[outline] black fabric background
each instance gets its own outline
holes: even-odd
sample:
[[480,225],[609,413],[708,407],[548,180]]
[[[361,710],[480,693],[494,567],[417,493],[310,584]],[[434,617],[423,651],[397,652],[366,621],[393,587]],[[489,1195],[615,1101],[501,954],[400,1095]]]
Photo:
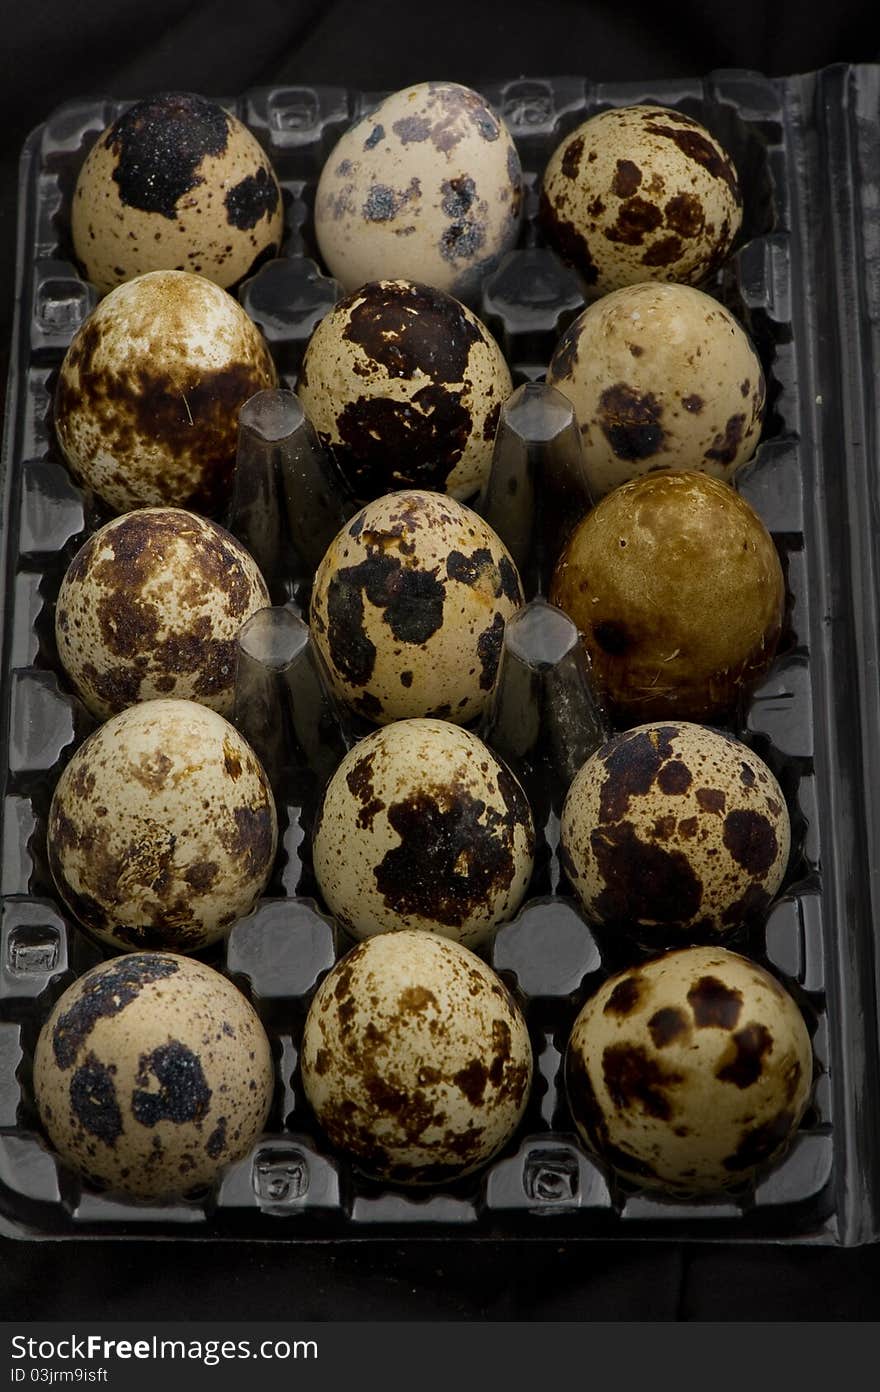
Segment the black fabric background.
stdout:
[[[700,75],[718,67],[748,67],[774,75],[809,71],[834,62],[880,60],[880,7],[852,0],[821,4],[804,0],[609,0],[585,5],[568,0],[323,0],[27,0],[4,7],[3,44],[7,70],[0,96],[0,352],[4,380],[12,309],[17,160],[24,137],[59,103],[75,97],[132,97],[176,87],[224,97],[261,83],[338,83],[357,88],[391,89],[432,77],[478,84],[510,76],[579,73],[607,81]],[[186,1319],[779,1320],[865,1320],[880,1317],[880,1246],[845,1252],[810,1248],[683,1246],[659,1243],[483,1244],[412,1241],[303,1246],[79,1242],[61,1244],[0,1242],[0,1319]]]

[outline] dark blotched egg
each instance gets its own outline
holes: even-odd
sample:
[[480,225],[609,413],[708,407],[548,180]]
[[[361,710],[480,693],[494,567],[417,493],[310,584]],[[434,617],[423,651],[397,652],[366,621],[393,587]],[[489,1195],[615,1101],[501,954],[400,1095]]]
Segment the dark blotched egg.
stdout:
[[432,715],[464,724],[482,711],[492,691],[506,620],[523,602],[517,570],[503,542],[475,512],[449,497],[416,489],[388,494],[364,507],[332,542],[317,571],[311,601],[311,628],[337,695],[356,710],[378,724],[411,717]]
[[566,1057],[567,1094],[574,1122],[586,1145],[632,1183],[686,1196],[742,1185],[784,1150],[802,1118],[811,1092],[813,1065],[809,1033],[797,1004],[776,979],[752,961],[718,947],[697,947],[671,952],[610,978],[583,1008],[572,1029]]
[[355,745],[340,765],[326,791],[314,834],[313,857],[316,876],[330,912],[356,938],[406,928],[427,929],[476,947],[487,941],[493,929],[515,913],[528,887],[533,865],[534,832],[530,806],[517,780],[477,736],[445,721],[412,719],[389,724]]
[[41,1121],[62,1159],[98,1186],[141,1199],[168,1199],[213,1182],[227,1165],[245,1155],[264,1128],[273,1095],[274,1071],[269,1040],[252,1006],[228,979],[201,962],[167,953],[145,952],[119,956],[86,972],[63,993],[41,1031],[34,1058],[34,1091]]
[[512,389],[510,373],[499,346],[475,315],[449,295],[428,286],[400,280],[369,283],[341,302],[323,319],[310,340],[299,374],[297,392],[322,441],[331,448],[356,498],[363,502],[402,487],[426,488],[465,500],[478,492],[488,476],[501,406]]
[[261,145],[241,121],[212,101],[187,93],[162,93],[134,103],[105,130],[91,149],[80,172],[72,200],[71,223],[74,249],[87,277],[103,295],[118,284],[151,270],[174,269],[201,274],[224,288],[237,283],[260,261],[279,252],[283,233],[283,205],[277,178]]
[[595,753],[579,771],[567,794],[561,821],[562,852],[569,877],[589,916],[661,947],[671,941],[713,939],[764,913],[783,881],[790,847],[790,824],[784,796],[773,773],[755,753],[739,741],[702,725],[679,723],[640,726],[614,738]]

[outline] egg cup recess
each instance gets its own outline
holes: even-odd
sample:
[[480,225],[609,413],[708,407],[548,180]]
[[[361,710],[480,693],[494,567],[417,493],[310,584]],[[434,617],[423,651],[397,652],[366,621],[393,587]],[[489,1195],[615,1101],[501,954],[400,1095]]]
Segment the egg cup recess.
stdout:
[[[266,925],[265,943],[272,942],[279,970],[262,976],[265,998],[257,1001],[262,1014],[273,1022],[278,1054],[278,1088],[284,1099],[271,1135],[262,1137],[215,1190],[210,1210],[202,1214],[198,1203],[190,1205],[189,1217],[199,1232],[208,1224],[220,1230],[225,1224],[246,1222],[248,1213],[266,1230],[292,1237],[293,1224],[280,1223],[280,1217],[296,1215],[298,1224],[322,1221],[326,1213],[318,1207],[323,1202],[341,1231],[367,1231],[367,1222],[415,1223],[430,1209],[432,1184],[425,1187],[418,1204],[408,1205],[400,1197],[380,1192],[375,1182],[365,1182],[359,1161],[350,1162],[343,1150],[327,1144],[327,1133],[316,1129],[310,1110],[297,1093],[295,1063],[302,1041],[301,1022],[312,987],[299,985],[299,976],[307,983],[309,970],[294,972],[279,930],[271,937],[267,929],[279,913],[279,902],[263,898],[251,915],[234,926],[228,948],[221,939],[215,948],[220,960],[235,962],[235,974],[245,980],[260,970],[255,924]],[[455,1180],[454,1201],[447,1199],[448,1181],[438,1176],[434,1182],[452,1223],[457,1212],[500,1224],[515,1221],[528,1210],[550,1210],[547,1194],[560,1191],[537,1177],[543,1165],[552,1167],[547,1155],[557,1156],[558,1171],[576,1191],[576,1203],[568,1212],[579,1232],[595,1229],[595,1223],[615,1223],[622,1210],[642,1233],[646,1223],[638,1217],[638,1202],[650,1205],[638,1179],[607,1191],[596,1179],[587,1148],[572,1143],[572,1120],[562,1097],[562,1077],[553,1061],[558,1059],[562,1017],[569,1024],[573,1014],[571,992],[564,992],[560,984],[538,1002],[526,994],[524,1000],[533,1039],[536,1065],[529,1103],[517,1136],[486,1161],[482,1178]],[[809,761],[798,744],[790,755],[785,744],[776,749],[771,728],[773,703],[780,703],[773,687],[766,697],[759,692],[734,718],[733,729],[768,757],[771,767],[780,775],[797,829],[791,867],[772,913],[771,929],[765,942],[761,923],[748,928],[744,949],[760,962],[783,963],[777,969],[797,980],[803,972],[793,948],[804,921],[821,937],[822,930],[809,915],[818,912],[817,880],[807,880],[816,852],[806,853],[803,846],[804,807],[812,826],[815,818]],[[552,921],[540,902],[547,897],[555,908],[571,910],[566,920],[570,927],[582,918],[559,871],[558,834],[548,807],[560,812],[560,787],[581,764],[586,750],[574,740],[561,742],[569,760],[566,776],[549,775],[556,747],[547,737],[548,725],[541,724],[542,735],[530,745],[531,698],[517,707],[529,717],[520,722],[494,717],[488,705],[480,718],[479,731],[494,730],[488,744],[510,738],[502,753],[520,777],[535,811],[541,860],[535,867],[529,894],[519,909],[520,921],[543,928]],[[772,1195],[761,1176],[741,1187],[748,1195],[730,1220],[742,1232],[760,1233],[763,1226],[788,1222],[790,1213],[814,1211],[809,1183],[817,1184],[815,1167],[808,1177],[808,1160],[830,1140],[823,1130],[829,1121],[826,1020],[820,985],[810,996],[821,1020],[817,1035],[817,1103],[814,1112],[808,1114],[790,1152],[772,1172]],[[307,827],[299,821],[304,784],[285,781],[286,775],[278,784],[280,822],[287,825],[285,845],[289,856],[282,873],[284,895],[294,901],[299,945],[309,962],[318,958],[317,951],[306,945],[320,938],[325,950],[315,976],[326,969],[328,927],[317,907],[310,911],[306,899],[316,891],[306,848]],[[298,224],[297,194],[291,185],[312,178],[320,165],[318,134],[308,145],[309,174],[303,155],[283,143],[284,126],[277,114],[285,110],[283,103],[301,99],[292,95],[274,94],[249,101],[247,112],[254,113],[263,133],[269,133],[273,162],[278,168],[291,217],[291,265],[296,263],[303,248],[302,227],[308,237],[308,224]],[[544,328],[528,342],[521,322],[512,311],[497,333],[514,368],[514,380],[522,382],[537,366],[532,354],[534,343],[539,341],[542,369],[549,361],[558,333]],[[537,612],[524,602],[506,622],[498,670],[510,653],[521,676],[540,677],[544,658],[516,630],[521,618],[525,629]],[[757,334],[756,339],[762,352],[771,400],[779,405],[775,416],[772,409],[767,421],[771,435],[792,426],[784,412],[791,412],[794,399],[789,389],[782,391],[773,373],[785,369],[785,354],[777,361],[773,356],[775,342]],[[572,653],[566,646],[566,625],[558,635],[547,636],[555,620],[538,607],[543,616],[542,653],[552,650],[554,680],[570,670]],[[285,320],[286,339],[273,346],[286,369],[294,368],[310,334],[290,313]],[[327,95],[319,93],[314,98],[316,129],[326,151],[344,120]],[[745,481],[746,497],[773,498],[776,490],[763,490],[760,481],[774,461],[773,452],[777,443],[772,438],[763,445]],[[597,985],[594,954],[599,936],[583,921],[581,956],[573,972],[578,981],[589,978],[590,994]],[[797,522],[790,521],[802,488],[797,477],[793,487],[771,513],[774,533],[799,534]],[[534,604],[533,596],[547,588],[546,565],[541,579],[536,574],[530,558],[524,566],[508,540],[508,549],[519,569],[524,591],[522,598]],[[711,1214],[706,1218],[703,1204],[694,1204],[686,1217],[675,1220],[680,1229],[705,1233],[716,1230]],[[795,624],[803,623],[810,613],[803,603],[806,593],[796,557],[789,581],[795,595]],[[287,629],[287,619],[298,616],[285,608],[289,593],[275,587],[274,576],[271,591],[277,607],[254,617],[262,624],[266,614],[274,615]],[[539,166],[549,153],[552,139],[519,126],[515,134],[523,149],[536,149],[539,138],[544,140]],[[749,315],[761,317],[769,304],[770,288],[755,292],[754,279],[749,286]],[[600,975],[632,962],[618,960],[630,950],[619,949],[617,960],[602,941]],[[87,1213],[99,1213],[101,1200],[93,1194],[71,1221],[82,1230]],[[498,928],[495,942],[503,945],[519,922],[509,920]],[[294,1176],[283,1197],[272,1175],[283,1172]],[[267,267],[251,284],[275,284],[275,267]],[[344,753],[339,744],[324,764],[323,779]],[[501,536],[505,532],[504,509],[493,514],[492,528]],[[302,631],[297,629],[288,650],[296,665]],[[743,178],[747,196],[746,221],[753,215],[748,178]],[[603,744],[610,730],[594,729],[590,739]],[[21,683],[22,699],[30,699],[29,677]],[[735,295],[739,261],[729,271]],[[797,713],[789,725],[793,740],[799,726]],[[298,598],[305,594],[309,578],[304,572]],[[785,652],[780,670],[784,681],[789,670]],[[31,788],[18,772],[15,788]],[[575,991],[575,1004],[581,1004],[585,986]],[[27,960],[24,932],[19,960]],[[559,84],[547,84],[554,94],[564,91]],[[497,96],[494,103],[499,111],[508,110]],[[309,750],[296,754],[308,765]],[[4,911],[21,915],[23,911],[16,905]],[[815,962],[807,964],[815,983]],[[38,874],[32,883],[38,890],[42,884]],[[555,255],[538,246],[545,259]],[[755,126],[746,122],[751,140]],[[739,1190],[731,1203],[740,1205]],[[511,93],[519,91],[520,85],[511,84]],[[330,1175],[325,1189],[320,1188],[326,1175]],[[803,1220],[795,1216],[791,1220],[795,1226]],[[567,692],[568,683],[560,681],[560,686]],[[338,1176],[334,1191],[331,1176]],[[344,525],[343,517],[333,535]],[[310,639],[302,652],[311,649]],[[593,962],[592,975],[586,970]]]

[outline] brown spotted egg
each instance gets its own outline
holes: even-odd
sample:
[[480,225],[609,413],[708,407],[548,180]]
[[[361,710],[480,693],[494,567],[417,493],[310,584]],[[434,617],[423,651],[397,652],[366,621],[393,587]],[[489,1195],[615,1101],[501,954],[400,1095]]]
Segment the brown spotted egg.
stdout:
[[506,620],[523,602],[518,572],[503,542],[475,512],[449,497],[418,489],[389,494],[367,505],[339,533],[329,547],[316,574],[311,603],[311,629],[338,697],[378,725],[409,717],[434,716],[466,724],[484,709],[495,679]]
[[369,283],[335,306],[314,331],[300,369],[296,392],[324,444],[330,447],[356,497],[362,502],[401,487],[426,488],[465,500],[478,492],[488,476],[501,406],[512,389],[511,376],[499,346],[474,314],[449,295],[425,285],[399,280]]
[[697,947],[671,952],[609,978],[584,1007],[573,1026],[566,1057],[567,1096],[575,1124],[587,1146],[633,1184],[683,1195],[711,1192],[752,1181],[758,1169],[781,1155],[801,1120],[811,1093],[813,1065],[808,1029],[794,1000],[774,977],[753,962],[718,947]]
[[373,279],[406,277],[469,299],[517,238],[521,213],[522,183],[520,160],[508,129],[479,94],[454,82],[427,82],[393,93],[343,135],[323,167],[315,199],[315,228],[320,252],[328,269],[348,292]]
[[254,611],[271,604],[267,588],[254,561],[234,537],[211,521],[177,508],[140,509],[109,522],[88,540],[71,562],[60,586],[55,624],[59,657],[78,694],[92,713],[102,720],[139,701],[166,696],[197,700],[229,717],[233,707],[237,633]]
[[640,281],[659,280],[700,284],[719,266],[729,252],[742,220],[742,201],[737,174],[729,155],[704,126],[686,114],[657,106],[640,105],[607,110],[588,120],[564,139],[552,154],[543,178],[540,209],[545,234],[561,255],[578,269],[588,287],[600,295]]
[[119,956],[86,972],[62,994],[40,1032],[34,1058],[34,1091],[41,1122],[62,1159],[95,1185],[142,1199],[169,1199],[213,1182],[227,1165],[245,1155],[264,1128],[273,1095],[274,1075],[270,1043],[253,1008],[229,980],[201,962],[167,953],[145,952]]
[[423,929],[454,938],[472,949],[485,943],[497,925],[514,915],[528,888],[533,866],[534,832],[530,806],[517,780],[477,736],[445,721],[415,719],[395,722],[365,738],[347,754],[328,785],[313,837],[314,872],[330,912],[347,931],[359,938],[401,929]]
[[783,881],[790,847],[790,824],[784,796],[772,771],[744,744],[719,732],[694,723],[637,726],[604,745],[582,767],[568,791],[561,820],[562,854],[567,873],[590,918],[634,935],[646,944],[662,946],[674,941],[715,938],[764,913]]
[[278,839],[274,801],[265,773],[247,742],[219,714],[195,702],[168,699],[140,703],[111,718],[78,748],[60,776],[51,802],[47,831],[48,859],[60,896],[75,917],[101,941],[122,949],[137,947],[195,951],[222,937],[234,921],[250,911],[268,883]]
[[74,249],[87,277],[102,295],[123,281],[152,270],[175,269],[201,274],[224,288],[233,285],[251,271],[256,263],[279,252],[283,231],[283,205],[277,179],[259,142],[238,119],[215,103],[189,93],[162,93],[133,104],[104,131],[90,151],[78,177],[71,208],[71,227]]
[[557,563],[549,597],[577,623],[599,690],[618,721],[628,724],[668,717],[701,721],[725,715],[767,673],[774,659],[784,617],[785,581],[775,543],[755,510],[730,486],[699,472],[658,471],[615,488],[577,525]]
[[764,376],[754,345],[733,316],[713,298],[688,286],[645,283],[613,292],[592,305],[564,332],[551,361],[546,380],[571,401],[580,430],[590,487],[596,498],[634,477],[662,468],[695,469],[728,481],[753,456],[761,435],[766,396]]
[[484,1165],[510,1139],[525,1109],[532,1075],[532,1051],[524,1018],[503,983],[479,958],[459,944],[429,933],[406,931],[370,938],[344,957],[321,983],[308,1012],[301,1050],[302,1080],[307,1097],[332,1144],[355,1158],[367,1171],[383,1179],[406,1184],[443,1184]]
[[122,284],[105,297],[76,333],[61,365],[54,404],[57,439],[73,475],[118,512],[152,504],[192,507],[199,512],[216,513],[228,502],[237,444],[238,411],[253,394],[277,384],[275,367],[259,331],[231,295],[201,276],[174,270],[151,272]]

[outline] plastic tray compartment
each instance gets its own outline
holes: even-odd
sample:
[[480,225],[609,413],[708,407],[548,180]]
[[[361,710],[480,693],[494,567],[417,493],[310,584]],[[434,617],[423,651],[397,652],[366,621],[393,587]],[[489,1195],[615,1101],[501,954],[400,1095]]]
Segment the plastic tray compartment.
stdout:
[[[876,371],[880,369],[880,244],[877,229],[880,69],[839,67],[781,81],[736,71],[680,83],[595,85],[581,78],[519,79],[484,89],[510,126],[526,170],[526,216],[518,246],[487,282],[478,308],[508,356],[516,384],[541,379],[558,334],[583,306],[576,280],[544,245],[535,217],[540,172],[561,136],[599,109],[639,101],[660,102],[697,116],[727,144],[741,173],[747,215],[734,256],[710,288],[742,318],[756,342],[768,380],[769,408],[762,445],[738,484],[776,536],[788,581],[788,617],[777,662],[734,729],[774,767],[789,801],[795,839],[785,887],[762,928],[733,943],[778,974],[801,1003],[813,1037],[817,1081],[808,1113],[786,1157],[753,1187],[691,1204],[651,1197],[601,1171],[577,1141],[565,1102],[560,1069],[567,1033],[581,1004],[608,971],[622,965],[597,944],[569,895],[557,858],[559,788],[544,787],[544,853],[522,914],[499,931],[490,958],[524,1003],[536,1054],[535,1081],[524,1121],[508,1147],[484,1172],[444,1189],[416,1195],[378,1185],[323,1145],[302,1095],[296,1052],[311,992],[346,945],[321,909],[307,857],[312,799],[307,789],[278,809],[284,840],[268,895],[212,959],[250,995],[274,1043],[277,1091],[268,1133],[212,1190],[166,1207],[120,1202],[91,1191],[57,1161],[40,1134],[32,1097],[31,1060],[39,1026],[63,988],[102,954],[61,911],[44,856],[46,813],[58,772],[91,726],[69,692],[54,649],[51,617],[60,579],[76,548],[103,519],[68,476],[53,441],[51,395],[58,363],[96,297],[74,268],[66,218],[72,186],[89,145],[122,107],[109,101],[65,105],[29,137],[22,155],[16,319],[3,458],[3,658],[0,670],[0,768],[3,772],[0,931],[0,1231],[20,1237],[111,1236],[223,1237],[290,1241],[412,1236],[762,1240],[856,1244],[877,1238],[880,1185],[876,923],[880,769],[877,570],[878,499]],[[339,295],[317,261],[310,211],[320,167],[340,134],[376,97],[328,87],[260,89],[228,103],[266,145],[283,186],[286,218],[284,252],[243,286],[242,301],[263,329],[289,386],[313,328]]]

